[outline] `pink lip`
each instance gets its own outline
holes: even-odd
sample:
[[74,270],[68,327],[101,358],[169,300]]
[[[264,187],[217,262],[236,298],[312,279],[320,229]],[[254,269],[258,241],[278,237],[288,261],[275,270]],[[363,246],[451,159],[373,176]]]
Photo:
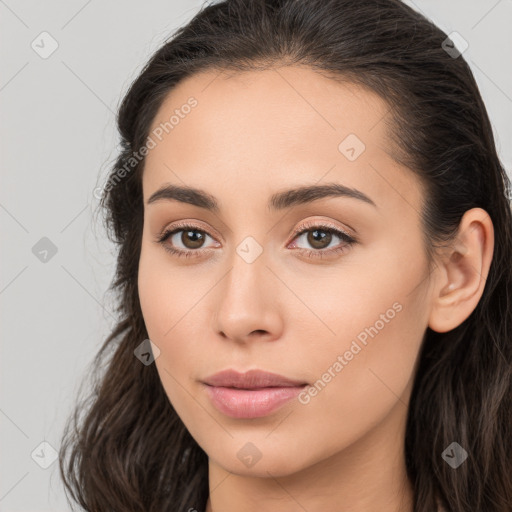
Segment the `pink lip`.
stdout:
[[204,380],[205,388],[214,406],[222,413],[235,418],[253,418],[265,416],[274,411],[299,394],[307,384],[306,382],[289,379],[283,376],[259,370],[251,370],[243,374],[232,370],[225,370],[209,377]]
[[255,369],[248,371],[244,373],[240,373],[232,369],[227,369],[205,378],[203,382],[211,386],[228,387],[232,387],[246,389],[254,389],[268,387],[283,387],[302,386],[307,383],[303,381],[293,380],[277,374]]

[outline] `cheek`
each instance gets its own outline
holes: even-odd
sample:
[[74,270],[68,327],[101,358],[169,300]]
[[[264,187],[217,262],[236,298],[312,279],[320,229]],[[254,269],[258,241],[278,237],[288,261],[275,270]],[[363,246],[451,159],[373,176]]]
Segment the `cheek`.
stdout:
[[163,268],[155,261],[150,262],[146,259],[144,254],[142,254],[139,266],[138,281],[138,288],[140,304],[146,326],[150,339],[154,340],[161,339],[166,330],[170,327],[171,316],[176,299],[175,288],[171,287]]
[[[295,425],[290,425],[290,432],[303,430],[303,436],[308,439],[308,453],[312,461],[344,448],[354,443],[386,418],[394,407],[407,409],[407,396],[424,330],[419,321],[421,308],[395,286],[394,290],[384,285],[379,293],[374,287],[371,297],[338,300],[338,311],[330,316],[326,313],[323,319],[336,333],[336,337],[311,346],[307,353],[302,354],[309,370],[311,387],[301,396],[294,415]],[[304,340],[313,339],[312,331],[303,331]]]
[[180,338],[180,330],[187,321],[193,303],[190,299],[190,293],[183,293],[183,289],[169,271],[169,266],[158,262],[159,257],[152,257],[151,263],[142,253],[139,267],[138,282],[140,304],[149,338],[159,348],[160,352],[154,363],[157,369],[164,391],[170,402],[181,418],[188,424],[193,421],[190,414],[198,414],[193,409],[190,399],[184,389],[190,386],[189,380],[192,372],[187,363],[191,359],[190,355],[191,346]]
[[[353,267],[341,277],[321,280],[316,288],[309,288],[308,304],[325,326],[320,325],[317,319],[311,315],[311,319],[301,325],[304,329],[301,336],[305,340],[319,340],[310,342],[310,353],[306,355],[310,371],[310,378],[315,384],[302,397],[302,403],[309,412],[303,414],[325,418],[322,428],[326,436],[332,434],[341,424],[347,439],[356,438],[385,416],[407,390],[413,376],[415,364],[425,329],[423,288],[414,286],[419,282],[423,271],[421,258],[416,258],[416,263],[408,268],[401,267],[393,258],[388,258],[386,267],[383,263],[374,271],[372,266],[363,262]],[[319,336],[319,325],[323,334]],[[304,288],[298,293],[306,293]]]
[[[156,251],[152,253],[143,249],[139,265],[138,282],[139,299],[148,336],[159,348],[160,354],[155,361],[164,388],[173,405],[187,396],[182,387],[190,387],[198,376],[198,369],[208,367],[208,359],[203,340],[208,339],[205,332],[204,312],[201,308],[204,303],[206,291],[214,285],[211,275],[200,277],[192,266],[185,270],[174,270],[167,259]],[[197,320],[200,315],[202,323]]]
[[147,248],[143,246],[138,271],[138,289],[140,304],[148,334],[156,340],[164,340],[172,338],[175,328],[181,320],[186,320],[188,315],[192,310],[196,302],[200,299],[202,287],[194,286],[194,274],[175,270],[169,263],[168,257],[163,248]]

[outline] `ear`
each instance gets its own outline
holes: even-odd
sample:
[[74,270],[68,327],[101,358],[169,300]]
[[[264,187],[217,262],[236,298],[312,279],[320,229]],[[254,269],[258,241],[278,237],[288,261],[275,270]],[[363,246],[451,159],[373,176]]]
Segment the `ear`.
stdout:
[[480,208],[474,208],[465,212],[460,222],[458,232],[454,242],[444,249],[437,266],[435,284],[433,291],[429,323],[429,327],[436,332],[446,332],[457,327],[473,312],[482,296],[491,263],[494,250],[494,231],[492,221],[488,213]]

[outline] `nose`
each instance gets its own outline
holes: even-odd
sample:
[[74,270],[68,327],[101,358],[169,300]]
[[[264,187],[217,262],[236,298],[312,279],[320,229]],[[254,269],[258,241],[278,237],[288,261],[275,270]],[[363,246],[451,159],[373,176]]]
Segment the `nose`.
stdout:
[[231,268],[219,284],[215,299],[214,328],[215,332],[224,338],[239,343],[247,343],[258,339],[270,341],[280,338],[283,326],[282,313],[282,305],[279,300],[280,295],[279,285],[283,286],[267,266],[267,260],[264,256],[265,252],[250,264],[237,254],[234,254]]

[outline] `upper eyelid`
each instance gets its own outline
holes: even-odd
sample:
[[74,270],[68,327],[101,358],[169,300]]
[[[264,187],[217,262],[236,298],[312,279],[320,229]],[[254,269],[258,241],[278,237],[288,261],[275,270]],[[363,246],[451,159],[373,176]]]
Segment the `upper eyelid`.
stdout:
[[[180,223],[174,224],[170,227],[166,227],[159,233],[159,237],[163,236],[166,234],[170,235],[171,233],[174,234],[177,232],[186,230],[189,226],[190,227],[196,230],[204,233],[211,238],[214,238],[210,233],[210,229],[203,228],[197,221],[183,221]],[[219,237],[222,240],[224,240],[220,234]]]
[[356,239],[355,235],[351,234],[349,230],[339,227],[327,221],[307,221],[300,225],[295,232],[294,236],[298,235],[305,231],[311,230],[315,228],[323,228],[327,230],[332,230],[340,232],[347,236],[351,238]]

